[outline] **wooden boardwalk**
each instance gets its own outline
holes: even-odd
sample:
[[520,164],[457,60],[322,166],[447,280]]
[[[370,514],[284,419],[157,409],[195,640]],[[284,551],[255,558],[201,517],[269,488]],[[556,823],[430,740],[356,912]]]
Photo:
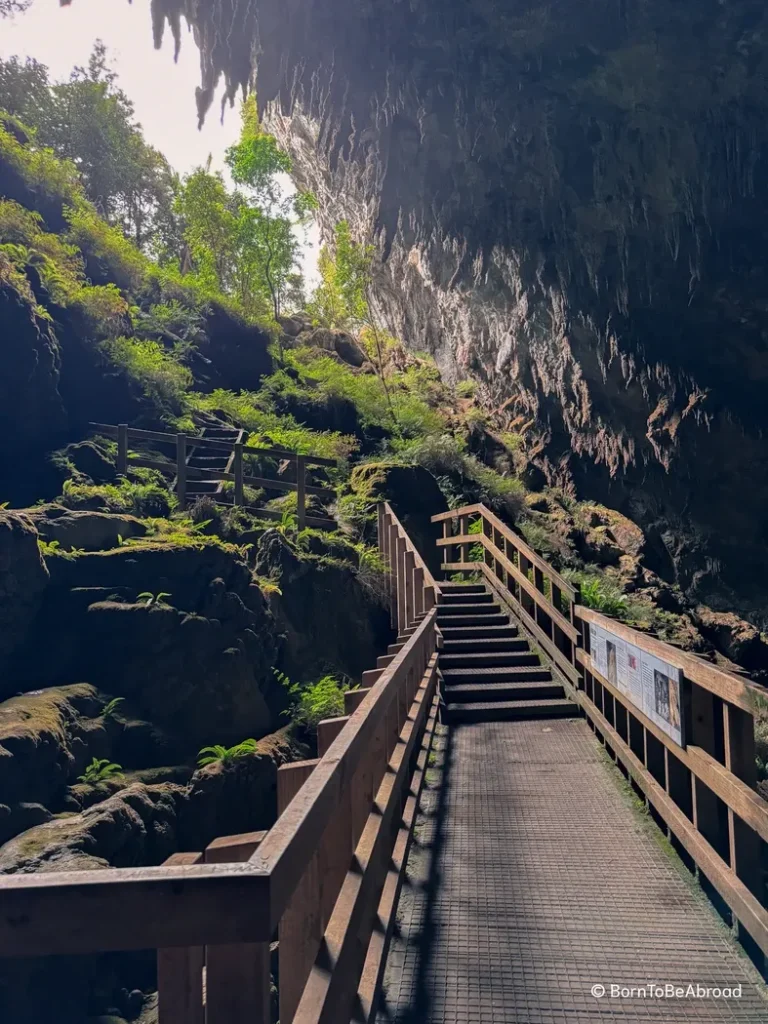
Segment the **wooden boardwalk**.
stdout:
[[[379,1024],[589,1024],[598,1020],[635,1021],[767,1022],[768,1005],[762,980],[702,892],[640,808],[583,719],[463,724],[444,730],[438,765],[430,771],[398,908],[396,929],[387,961]],[[642,988],[650,984],[741,986],[741,998],[610,998],[610,984]],[[591,993],[596,984],[609,990],[601,999]]]

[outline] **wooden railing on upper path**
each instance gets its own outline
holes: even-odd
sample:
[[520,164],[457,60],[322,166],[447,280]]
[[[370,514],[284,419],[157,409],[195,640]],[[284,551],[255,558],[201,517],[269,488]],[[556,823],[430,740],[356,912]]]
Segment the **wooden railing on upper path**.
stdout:
[[[244,486],[276,491],[297,492],[297,516],[299,529],[309,526],[326,527],[333,524],[331,520],[306,515],[306,495],[314,495],[327,499],[333,499],[336,493],[330,489],[307,484],[307,468],[315,466],[336,467],[337,461],[277,448],[266,448],[185,434],[166,433],[132,428],[125,424],[115,425],[91,423],[91,428],[96,432],[118,440],[117,472],[124,475],[131,466],[155,469],[175,478],[175,491],[181,509],[187,505],[187,480],[192,479],[232,483],[234,505],[242,507],[262,518],[281,520],[283,513],[274,509],[246,506],[244,499]],[[248,456],[257,456],[291,461],[295,467],[295,481],[251,476],[244,472],[244,459]],[[232,471],[195,469],[187,464],[188,452],[198,449],[232,453]],[[131,455],[128,443],[133,440],[144,444],[169,445],[174,456],[167,460]]]
[[370,686],[345,693],[345,716],[319,723],[317,760],[282,765],[277,777],[279,819],[269,832],[219,838],[203,852],[179,853],[162,866],[0,877],[0,957],[23,957],[138,949],[158,950],[159,1024],[270,1024],[270,941],[279,936],[279,1017],[282,1024],[329,1024],[372,1020],[413,824],[437,720],[436,587],[391,509],[385,505],[379,511],[381,554],[390,561],[390,592],[400,635],[387,666],[365,674]]
[[[765,874],[768,867],[768,804],[756,790],[754,716],[758,707],[768,707],[768,690],[581,605],[579,591],[483,505],[474,504],[435,516],[432,521],[443,523],[444,571],[479,573],[524,626],[570,694],[583,709],[593,729],[647,801],[659,824],[666,828],[675,848],[695,865],[698,874],[725,900],[734,920],[768,956],[768,917]],[[595,626],[682,672],[682,703],[685,733],[678,744],[597,668],[590,647],[590,626]],[[479,543],[483,548],[483,561],[469,561],[470,548]],[[481,521],[482,533],[469,533],[471,524]]]

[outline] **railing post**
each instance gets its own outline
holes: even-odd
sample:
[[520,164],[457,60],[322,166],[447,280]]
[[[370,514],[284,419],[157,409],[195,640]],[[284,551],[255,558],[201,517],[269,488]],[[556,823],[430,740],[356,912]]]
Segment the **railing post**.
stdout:
[[[211,945],[206,947],[206,1024],[230,1024],[234,1021],[246,1021],[250,1024],[271,1024],[270,942]],[[225,863],[240,858],[240,851],[232,857],[225,841],[220,841],[205,851],[205,862]]]
[[413,579],[414,577],[414,604],[413,613],[415,618],[423,614],[425,610],[424,570],[420,566],[414,570]]
[[394,591],[393,587],[394,581],[391,550],[391,538],[389,517],[385,503],[379,503],[377,508],[378,516],[378,543],[380,555],[386,567],[386,591],[391,615]]
[[296,470],[298,530],[300,531],[304,529],[306,525],[306,456],[302,454],[297,454],[296,459]]
[[397,628],[398,634],[407,627],[406,614],[407,605],[406,598],[407,583],[405,569],[406,542],[403,537],[397,536],[396,544],[397,558]]
[[119,424],[117,429],[118,435],[117,474],[124,475],[127,473],[128,461],[128,424]]
[[[459,545],[460,557],[460,561],[464,563],[469,561],[469,546],[466,542]],[[459,516],[459,535],[467,535],[468,525],[468,515]]]
[[[442,522],[443,528],[443,539],[446,540],[452,536],[452,520],[448,519],[444,519]],[[443,548],[443,558],[444,562],[449,563],[453,561],[452,552],[452,545],[445,545]]]
[[186,479],[187,475],[186,456],[187,439],[185,434],[177,434],[177,495],[180,510],[186,508]]
[[[755,791],[757,780],[754,734],[754,720],[751,714],[725,702],[723,706],[723,720],[725,751],[725,767]],[[730,864],[733,871],[758,898],[762,898],[761,842],[756,833],[735,815],[732,809],[728,807],[728,817]]]
[[[200,946],[163,948],[157,950],[158,1008],[158,1024],[204,1024],[205,1014],[203,999],[203,972],[205,948]],[[203,853],[176,853],[165,861],[166,866],[193,865],[203,861]]]
[[413,623],[415,616],[415,559],[412,551],[406,550],[404,554],[405,598],[405,628],[409,627]]
[[237,507],[245,505],[244,498],[243,465],[243,446],[242,442],[237,442],[234,446],[233,470],[235,478],[234,485],[234,503]]
[[[322,940],[321,885],[319,855],[316,849],[279,922],[279,1019],[286,1024],[291,1024]],[[277,771],[277,791],[278,815],[282,814],[319,762],[313,760],[282,765]]]

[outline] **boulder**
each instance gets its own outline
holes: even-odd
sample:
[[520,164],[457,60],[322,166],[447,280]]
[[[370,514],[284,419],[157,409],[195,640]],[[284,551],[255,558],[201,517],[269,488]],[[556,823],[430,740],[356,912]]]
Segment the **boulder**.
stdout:
[[[69,783],[93,756],[104,757],[109,754],[110,740],[99,715],[104,702],[91,685],[76,684],[23,694],[0,703],[0,792],[3,802],[12,808],[38,803],[48,808],[57,808]],[[0,827],[6,838],[27,827],[29,813],[27,808],[13,812]]]
[[376,659],[392,639],[390,620],[375,579],[369,580],[350,566],[343,565],[324,557],[301,555],[277,530],[268,530],[261,539],[256,558],[256,571],[265,576],[280,577],[280,593],[270,597],[270,606],[276,618],[278,627],[285,637],[280,666],[294,682],[312,681],[328,673],[359,681],[363,671],[375,667]]
[[184,787],[167,783],[156,786],[133,785],[78,814],[65,815],[28,830],[0,847],[0,874],[6,874],[97,869],[109,866],[121,867],[160,864],[177,849],[177,813],[185,795]]
[[[12,671],[4,685],[13,691],[38,685],[38,680],[61,685],[85,678],[107,693],[132,698],[136,718],[160,727],[177,751],[189,753],[210,742],[232,743],[250,735],[258,737],[273,729],[278,711],[264,695],[273,686],[273,667],[277,643],[273,618],[249,568],[233,549],[203,541],[194,545],[148,545],[49,559],[53,575],[48,597],[26,644],[13,660]],[[155,595],[152,603],[137,598],[144,591]]]
[[87,440],[69,445],[61,452],[64,459],[68,460],[78,471],[88,477],[95,483],[104,483],[113,481],[117,475],[116,465],[106,449],[93,441]]
[[[59,345],[51,323],[39,315],[32,291],[9,283],[0,263],[0,358],[3,364],[0,379],[0,476],[5,477],[4,467],[22,459],[41,455],[66,427],[67,419],[59,390],[60,362]],[[31,274],[40,282],[34,269],[30,268]],[[11,197],[0,187],[0,195]],[[0,495],[1,502],[8,495]]]
[[434,476],[424,468],[417,466],[405,466],[395,463],[380,462],[364,464],[353,470],[350,482],[350,487],[362,497],[374,503],[377,499],[388,501],[433,574],[440,573],[441,553],[436,544],[437,539],[442,536],[442,524],[433,524],[430,517],[447,510],[447,502]]
[[41,605],[44,593],[49,583],[49,574],[38,547],[38,534],[29,518],[21,514],[0,510],[0,678],[3,673],[4,662],[15,648],[23,641],[31,624]]
[[325,328],[317,328],[306,337],[301,340],[314,347],[337,354],[341,360],[354,367],[361,367],[368,361],[368,357],[352,336],[348,333],[340,330]]
[[146,535],[147,527],[140,519],[129,515],[88,511],[74,511],[57,504],[50,504],[27,510],[26,514],[36,527],[41,538],[49,542],[57,542],[63,550],[75,549],[89,551],[109,550],[117,547],[122,540]]
[[768,678],[768,636],[750,623],[729,612],[718,612],[700,604],[693,614],[694,621],[703,635],[717,650],[731,661],[743,667],[761,680]]
[[190,849],[202,849],[217,836],[269,829],[277,818],[277,771],[280,765],[309,757],[311,753],[292,737],[287,727],[260,740],[256,753],[226,762],[218,762],[196,772],[189,785],[188,798],[182,808],[180,822],[182,847]]

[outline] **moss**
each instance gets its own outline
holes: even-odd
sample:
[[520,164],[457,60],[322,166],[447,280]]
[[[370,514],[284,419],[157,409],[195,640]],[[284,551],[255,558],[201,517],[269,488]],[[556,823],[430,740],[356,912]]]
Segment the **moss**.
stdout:
[[65,725],[77,712],[78,708],[92,710],[98,699],[98,691],[89,684],[82,683],[59,687],[52,687],[41,691],[28,693],[5,701],[0,704],[0,744],[9,739],[17,740],[27,738],[37,741],[41,734],[47,733],[63,743],[65,739]]

